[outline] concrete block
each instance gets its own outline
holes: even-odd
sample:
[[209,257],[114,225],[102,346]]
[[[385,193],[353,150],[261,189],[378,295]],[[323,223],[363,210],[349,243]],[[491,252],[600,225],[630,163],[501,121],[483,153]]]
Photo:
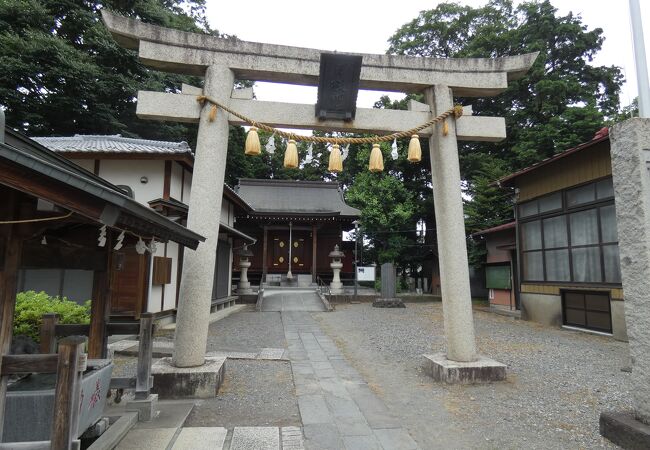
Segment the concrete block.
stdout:
[[154,378],[153,392],[158,394],[162,398],[168,399],[189,398],[214,398],[217,394],[218,390],[222,383],[225,373],[225,364],[226,358],[212,357],[206,357],[204,365],[193,367],[185,367],[181,368],[173,366],[171,358],[162,358],[151,367]]
[[600,434],[608,440],[621,447],[628,450],[638,450],[650,448],[650,425],[644,423],[636,419],[632,413],[626,412],[602,412],[600,418]]
[[405,305],[402,299],[398,298],[378,298],[373,301],[372,306],[379,308],[405,308]]
[[443,353],[423,355],[425,360],[425,371],[437,381],[452,384],[471,384],[498,381],[502,381],[506,379],[506,365],[480,355],[476,361],[468,362],[458,362],[447,359],[447,355]]
[[139,450],[162,449],[167,448],[176,433],[176,428],[159,428],[157,429],[134,429],[127,433],[125,437],[116,448],[118,450]]
[[128,410],[133,410],[138,412],[138,420],[144,422],[149,422],[157,416],[158,412],[157,408],[158,404],[158,394],[150,394],[147,399],[135,400],[131,400],[127,403],[126,408]]

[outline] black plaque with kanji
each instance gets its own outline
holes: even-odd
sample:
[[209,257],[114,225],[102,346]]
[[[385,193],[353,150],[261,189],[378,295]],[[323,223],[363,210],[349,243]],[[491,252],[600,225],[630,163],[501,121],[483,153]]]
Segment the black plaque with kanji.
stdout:
[[316,105],[316,115],[320,120],[335,119],[350,121],[355,118],[357,98],[362,60],[362,56],[322,53],[320,63],[320,73],[318,93],[318,101]]

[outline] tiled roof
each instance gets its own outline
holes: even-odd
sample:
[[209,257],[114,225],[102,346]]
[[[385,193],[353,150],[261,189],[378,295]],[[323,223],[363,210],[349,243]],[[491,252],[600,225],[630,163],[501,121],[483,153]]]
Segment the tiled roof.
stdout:
[[175,142],[151,140],[121,137],[121,135],[76,135],[71,137],[36,137],[32,139],[51,150],[57,152],[77,152],[100,153],[122,153],[151,154],[192,154],[191,148],[185,141]]
[[323,215],[331,215],[347,217],[359,217],[361,212],[345,203],[342,192],[337,183],[313,181],[268,180],[250,179],[240,179],[235,192],[252,207],[255,213],[259,214],[270,213],[278,214]]

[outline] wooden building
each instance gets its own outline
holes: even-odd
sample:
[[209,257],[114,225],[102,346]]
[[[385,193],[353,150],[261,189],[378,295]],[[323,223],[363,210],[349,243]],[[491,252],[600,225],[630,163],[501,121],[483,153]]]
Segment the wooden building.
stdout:
[[489,307],[510,310],[520,310],[518,290],[515,288],[517,284],[517,261],[515,221],[489,228],[473,234],[473,238],[482,238],[485,242],[487,253],[485,269],[485,286],[488,290]]
[[[148,253],[154,240],[160,246],[168,242],[195,249],[203,238],[190,230],[129,197],[125,191],[51,151],[21,134],[6,128],[6,143],[0,138],[0,196],[3,200],[0,211],[0,300],[2,315],[2,327],[0,353],[6,353],[10,341],[16,290],[30,278],[39,277],[38,271],[46,271],[48,277],[55,278],[52,295],[85,290],[83,300],[91,299],[91,316],[89,354],[91,358],[101,357],[106,349],[105,325],[111,308],[111,301],[120,302],[121,292],[116,284],[128,261],[123,255],[134,252],[140,256]],[[146,289],[145,278],[134,281],[135,289]],[[137,245],[141,253],[135,250]]]
[[[253,283],[260,280],[286,280],[289,273],[301,286],[315,283],[318,277],[328,281],[332,276],[329,254],[337,244],[341,245],[343,232],[354,228],[353,221],[360,217],[360,211],[346,204],[339,184],[329,182],[241,179],[235,189],[236,193],[249,208],[236,217],[237,229],[256,239],[256,243],[249,247],[254,254],[248,274]],[[353,254],[346,253],[341,276],[353,278]]]
[[624,296],[622,288],[608,129],[604,128],[591,140],[499,180],[501,186],[514,188],[516,203],[516,228],[519,283],[518,287],[523,318],[547,324],[553,324],[606,333],[623,340],[627,339],[623,303]]
[[[154,209],[179,224],[186,224],[191,192],[194,155],[187,143],[128,138],[117,135],[77,135],[69,137],[45,137],[33,138],[38,142],[98,176],[121,187],[134,199],[141,204]],[[159,319],[164,316],[173,319],[178,303],[183,264],[183,247],[172,241],[158,246],[153,255],[138,255],[132,248],[122,251],[123,270],[112,280],[115,297],[111,309],[112,316],[137,317],[143,311],[155,313]],[[238,237],[242,242],[253,243],[254,239],[234,229],[234,218],[245,207],[231,190],[224,189],[219,239],[213,291],[213,307],[230,304],[234,299],[232,292],[233,239]],[[31,272],[21,278],[22,287],[50,291],[55,289],[56,282],[48,272],[35,273]],[[71,298],[83,300],[87,297],[87,292],[64,292]],[[85,284],[90,285],[86,276]]]

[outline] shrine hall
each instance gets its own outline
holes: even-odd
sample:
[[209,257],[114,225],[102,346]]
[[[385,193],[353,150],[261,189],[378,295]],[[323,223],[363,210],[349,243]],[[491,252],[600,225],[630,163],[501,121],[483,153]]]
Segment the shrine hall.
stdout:
[[[248,272],[249,279],[255,284],[261,280],[269,283],[278,282],[282,283],[291,282],[304,286],[317,282],[318,277],[329,281],[332,276],[329,254],[337,244],[344,250],[342,278],[353,278],[353,250],[344,251],[349,247],[342,241],[343,233],[354,228],[353,222],[360,218],[360,211],[346,204],[339,184],[332,182],[247,179],[240,179],[235,191],[248,207],[235,218],[236,229],[256,239],[256,243],[247,247],[254,254],[250,258],[251,266]],[[242,246],[247,242],[235,242],[235,248]],[[234,263],[233,270],[238,271],[238,264]]]

